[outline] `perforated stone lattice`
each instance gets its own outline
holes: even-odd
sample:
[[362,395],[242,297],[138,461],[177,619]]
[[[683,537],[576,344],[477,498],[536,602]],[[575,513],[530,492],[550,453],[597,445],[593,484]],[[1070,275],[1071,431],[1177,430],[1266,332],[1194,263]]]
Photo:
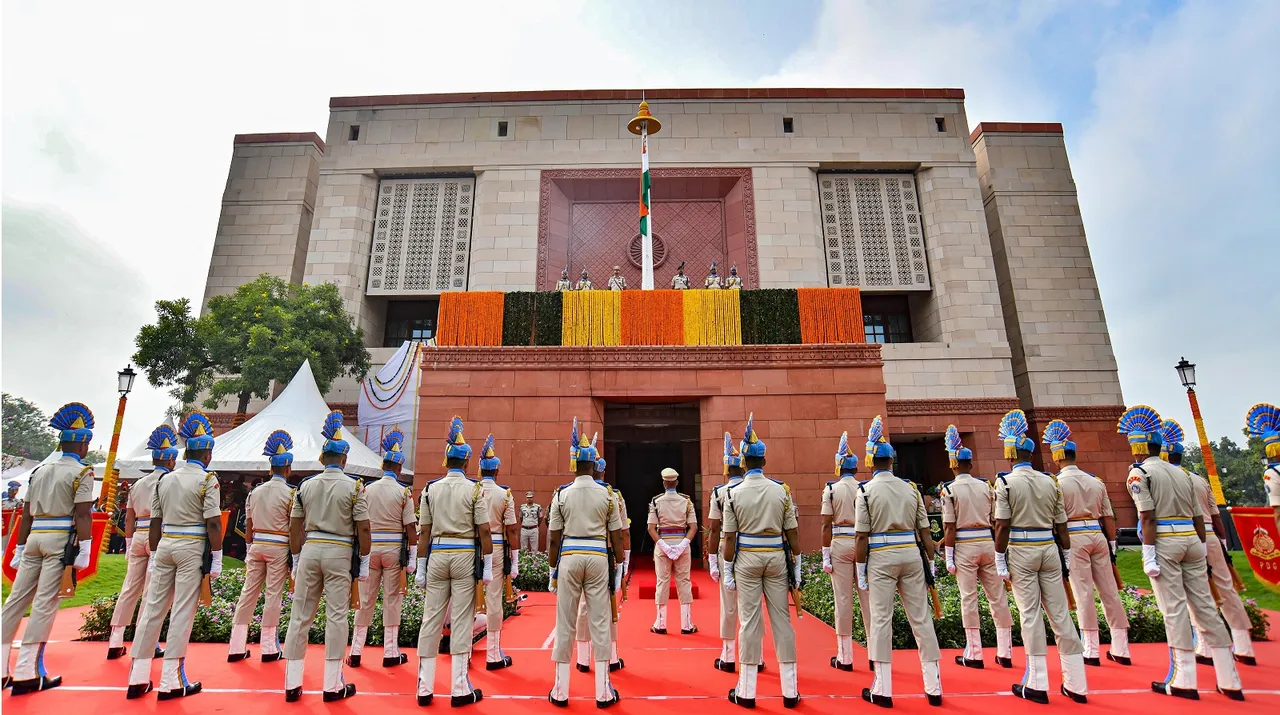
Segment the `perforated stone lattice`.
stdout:
[[904,289],[928,289],[930,285],[914,177],[910,175],[881,175],[826,173],[818,175],[829,281],[831,286],[853,286],[883,290]]
[[446,290],[465,290],[467,282],[474,188],[474,178],[395,179],[381,181],[371,255],[367,293],[372,294],[428,294]]

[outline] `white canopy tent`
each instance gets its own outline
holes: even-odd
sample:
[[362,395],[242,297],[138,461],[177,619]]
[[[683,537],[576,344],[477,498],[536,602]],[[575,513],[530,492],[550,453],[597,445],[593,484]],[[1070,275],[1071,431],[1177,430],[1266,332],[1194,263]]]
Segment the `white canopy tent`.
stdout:
[[[31,477],[37,467],[56,461],[63,453],[59,450],[55,450],[37,465],[23,474],[9,477],[4,480],[4,488],[7,489],[8,482],[15,481],[19,483],[18,498],[25,500],[28,486]],[[120,471],[121,479],[125,481],[133,481],[143,476],[144,472],[135,468],[127,468],[117,461],[116,468]],[[98,498],[101,493],[103,476],[105,476],[105,464],[94,465],[95,471],[95,479],[93,487],[93,498]],[[150,458],[148,454],[146,471],[150,471]]]

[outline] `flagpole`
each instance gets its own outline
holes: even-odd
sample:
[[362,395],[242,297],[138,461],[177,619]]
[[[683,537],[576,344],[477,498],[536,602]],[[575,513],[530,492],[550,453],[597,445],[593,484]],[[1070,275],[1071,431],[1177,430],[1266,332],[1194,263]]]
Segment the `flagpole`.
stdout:
[[658,133],[661,129],[661,123],[650,114],[647,102],[642,99],[636,116],[628,124],[629,131],[641,137],[641,166],[642,170],[640,194],[639,218],[642,253],[642,277],[641,286],[642,290],[653,290],[655,286],[653,268],[653,252],[651,204],[651,180],[648,151],[648,137],[650,133]]

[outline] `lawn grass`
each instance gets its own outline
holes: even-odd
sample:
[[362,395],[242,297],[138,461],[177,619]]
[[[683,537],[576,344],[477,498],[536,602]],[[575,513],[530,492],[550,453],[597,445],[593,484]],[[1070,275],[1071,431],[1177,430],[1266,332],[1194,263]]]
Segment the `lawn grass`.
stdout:
[[[1246,586],[1245,592],[1241,594],[1242,598],[1254,599],[1260,608],[1272,611],[1280,611],[1280,593],[1269,590],[1259,582],[1248,565],[1244,555],[1240,553],[1233,553],[1233,560],[1242,580]],[[1117,557],[1117,567],[1126,585],[1147,590],[1151,589],[1150,581],[1142,568],[1141,551],[1135,548],[1122,548]]]
[[[100,555],[97,573],[89,579],[79,583],[74,597],[62,600],[60,608],[71,608],[89,605],[95,599],[101,596],[108,596],[121,590],[126,570],[126,557],[122,554]],[[244,568],[243,562],[229,557],[224,557],[223,564],[224,570]],[[10,584],[5,583],[2,590],[6,600],[10,590]]]

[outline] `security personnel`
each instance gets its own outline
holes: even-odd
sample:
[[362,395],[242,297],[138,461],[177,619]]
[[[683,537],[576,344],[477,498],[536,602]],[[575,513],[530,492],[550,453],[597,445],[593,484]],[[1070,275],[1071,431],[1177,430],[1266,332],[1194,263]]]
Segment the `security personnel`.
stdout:
[[883,434],[882,424],[877,417],[868,438],[868,450],[874,470],[871,478],[858,486],[855,507],[857,572],[859,583],[869,591],[871,617],[868,635],[868,646],[875,674],[872,686],[862,690],[862,699],[882,707],[892,707],[892,638],[893,601],[895,593],[900,597],[918,647],[925,692],[930,705],[940,706],[942,702],[938,644],[930,615],[929,600],[919,544],[923,545],[929,567],[933,567],[935,549],[922,496],[914,484],[892,474],[894,450]]
[[511,567],[510,579],[514,580],[518,575],[519,549],[509,548],[515,544],[517,526],[514,501],[509,487],[497,484],[496,479],[501,463],[494,450],[494,436],[489,434],[480,454],[481,485],[484,492],[489,520],[489,529],[497,572],[486,587],[487,638],[486,669],[492,671],[512,666],[513,659],[501,650],[501,636],[506,579],[502,572],[502,562],[505,552],[509,551]]
[[[43,660],[44,649],[60,605],[60,587],[64,569],[63,558],[73,531],[78,547],[74,568],[87,568],[93,548],[90,513],[94,476],[92,467],[82,462],[91,442],[94,420],[91,411],[81,403],[68,403],[55,413],[49,424],[59,433],[60,457],[51,464],[39,466],[31,475],[11,566],[17,570],[13,587],[3,607],[0,652],[3,658],[4,686],[12,685],[14,696],[59,687],[62,677],[46,675]],[[9,652],[24,614],[29,606],[31,610],[12,680],[9,675]]]
[[[848,436],[846,431],[841,437],[836,455],[836,481],[827,482],[822,494],[821,509],[824,545],[822,549],[823,570],[832,576],[837,644],[837,654],[830,659],[831,666],[839,670],[853,671],[853,594],[856,583],[854,553],[856,508],[858,457],[849,451]],[[869,629],[871,623],[869,614],[870,600],[865,591],[860,591],[858,597],[864,629]]]
[[[547,699],[558,707],[568,707],[571,650],[575,632],[575,622],[580,600],[587,600],[591,638],[595,655],[595,695],[597,708],[607,708],[617,703],[620,697],[611,684],[608,663],[602,656],[610,651],[610,631],[611,613],[609,576],[610,554],[624,553],[623,536],[624,524],[611,491],[593,479],[596,452],[580,429],[575,417],[571,436],[570,468],[577,475],[573,482],[557,488],[553,495],[549,512],[549,552],[551,556],[550,590],[556,593],[557,618],[552,659],[555,663],[555,681]],[[615,567],[615,589],[625,576],[625,561]]]
[[203,579],[203,564],[206,548],[210,554],[208,577],[215,580],[222,572],[222,530],[219,483],[215,472],[207,471],[214,445],[211,425],[204,414],[194,411],[182,421],[179,432],[186,442],[185,463],[157,482],[153,499],[149,529],[151,581],[135,634],[127,698],[135,699],[151,691],[150,670],[159,633],[167,615],[169,622],[158,699],[166,700],[200,693],[201,683],[188,681],[185,669],[185,656]]
[[342,412],[334,411],[327,417],[321,432],[325,440],[319,457],[325,471],[304,480],[295,494],[290,519],[290,546],[294,567],[294,594],[284,653],[286,660],[285,691],[286,703],[300,700],[308,636],[322,595],[326,601],[325,662],[323,689],[323,702],[333,702],[356,695],[356,686],[343,680],[343,654],[349,634],[348,614],[354,585],[352,570],[355,554],[359,556],[357,580],[368,580],[371,548],[368,504],[364,485],[344,472],[350,447],[342,432]]
[[709,271],[709,275],[704,279],[704,289],[720,289],[723,287],[722,280],[717,271],[717,265],[714,260],[711,264]]
[[[1200,506],[1205,530],[1206,557],[1210,578],[1216,586],[1221,602],[1218,607],[1231,630],[1233,656],[1236,661],[1251,666],[1256,665],[1250,630],[1251,622],[1233,583],[1231,569],[1223,542],[1215,534],[1223,532],[1222,520],[1214,501],[1209,482],[1198,474],[1189,472],[1196,492],[1196,503]],[[1184,451],[1183,444],[1184,432],[1175,420],[1164,420],[1162,427],[1162,446],[1161,457],[1176,466],[1181,467]],[[1198,664],[1212,665],[1212,654],[1206,639],[1196,639],[1196,660]],[[1191,611],[1193,626],[1199,631],[1202,627],[1198,621],[1196,611]]]
[[657,580],[655,592],[656,616],[651,632],[662,635],[667,634],[667,606],[671,576],[674,570],[681,615],[681,633],[687,635],[698,632],[692,620],[692,590],[690,578],[691,560],[690,546],[698,528],[694,507],[691,498],[676,490],[679,474],[673,468],[664,468],[661,474],[665,491],[651,499],[647,522],[649,534],[655,545],[655,567]]
[[[742,482],[727,488],[723,514],[722,578],[729,592],[737,592],[740,624],[739,637],[741,651],[737,686],[728,693],[729,702],[751,709],[755,706],[758,666],[762,663],[763,623],[762,607],[768,610],[772,637],[779,666],[784,707],[796,708],[800,700],[797,681],[795,636],[788,605],[789,579],[797,590],[801,585],[801,569],[796,509],[789,488],[781,482],[767,478],[764,473],[766,445],[754,432],[752,414],[746,425],[741,450],[746,471]],[[794,557],[793,573],[788,575],[784,539]]]
[[534,553],[539,551],[539,529],[544,519],[543,508],[534,501],[535,493],[531,490],[525,493],[526,502],[520,506],[521,529],[520,534],[520,550],[526,553]]
[[[630,541],[629,529],[630,521],[627,515],[625,500],[621,493],[604,480],[607,463],[604,458],[598,456],[595,460],[594,477],[596,482],[608,488],[614,501],[614,509],[618,511],[623,522],[623,571],[629,573]],[[575,629],[575,635],[577,647],[577,669],[584,673],[590,672],[592,658],[590,634],[588,599],[581,599]],[[610,626],[610,650],[609,669],[611,673],[621,669],[626,665],[618,653],[618,620],[612,619]],[[594,452],[596,441],[594,436],[590,445]]]
[[963,446],[957,429],[952,424],[947,431],[947,451],[955,478],[942,486],[941,493],[946,568],[956,576],[966,637],[966,646],[963,654],[955,657],[955,662],[962,666],[980,669],[984,668],[978,602],[978,586],[980,582],[986,596],[996,628],[997,652],[995,662],[1003,668],[1012,668],[1012,619],[1003,581],[996,569],[992,524],[992,514],[995,497],[990,484],[971,475],[973,455],[971,450]]
[[1280,531],[1280,408],[1270,404],[1263,403],[1254,406],[1247,416],[1247,423],[1250,435],[1263,440],[1267,464],[1263,474],[1264,488],[1267,496],[1268,504],[1272,507],[1278,531]]
[[[365,495],[368,506],[371,544],[369,578],[360,585],[361,603],[356,615],[348,666],[360,667],[362,653],[381,585],[383,605],[383,667],[393,667],[407,663],[408,656],[400,652],[398,643],[402,604],[406,588],[405,575],[416,572],[417,552],[417,534],[413,495],[410,486],[400,481],[405,455],[403,448],[404,436],[400,430],[394,430],[385,436],[381,444],[383,455],[383,477],[366,486]],[[408,553],[407,565],[401,566],[401,555],[405,549]]]
[[562,271],[559,279],[556,284],[554,289],[556,292],[573,291],[573,286],[569,278],[569,270],[567,265]]
[[1087,684],[1083,660],[1083,647],[1069,612],[1063,580],[1062,564],[1071,543],[1061,493],[1052,477],[1032,469],[1031,459],[1037,444],[1025,435],[1028,428],[1024,412],[1014,409],[1001,420],[1000,431],[1006,457],[1013,465],[1012,472],[997,478],[995,515],[996,565],[1001,576],[1010,580],[1019,611],[1027,664],[1022,682],[1012,686],[1013,695],[1044,704],[1048,703],[1047,650],[1041,604],[1053,627],[1063,675],[1062,693],[1077,703],[1087,702]]
[[[152,451],[153,471],[136,481],[129,493],[127,501],[125,527],[126,574],[113,613],[107,660],[113,660],[125,656],[124,634],[148,585],[150,573],[148,567],[150,552],[148,535],[151,518],[151,506],[157,483],[162,476],[175,468],[178,455],[178,440],[176,431],[169,425],[161,425],[152,431],[146,447]],[[157,647],[154,657],[163,658],[163,651]],[[138,530],[142,530],[142,538],[137,538]]]
[[581,273],[579,281],[575,285],[574,289],[578,291],[584,291],[593,290],[594,287],[592,282],[589,278],[588,272],[586,268],[584,268]]
[[1070,429],[1063,420],[1053,420],[1047,425],[1042,441],[1050,446],[1053,458],[1059,469],[1057,479],[1071,541],[1068,565],[1083,645],[1083,658],[1086,665],[1097,666],[1101,664],[1097,612],[1093,597],[1095,586],[1103,607],[1112,638],[1106,658],[1122,665],[1131,665],[1128,637],[1128,616],[1121,601],[1112,565],[1116,550],[1116,535],[1113,509],[1104,482],[1076,466],[1077,447],[1070,439]]
[[672,277],[671,285],[672,289],[679,290],[686,290],[690,288],[690,279],[684,272],[685,261],[682,261],[677,270],[677,274]]
[[743,289],[742,280],[739,276],[736,264],[732,264],[729,277],[725,280],[725,287],[728,289],[739,290]]
[[[739,625],[736,593],[728,590],[720,571],[719,555],[725,546],[720,529],[727,490],[743,481],[745,471],[740,451],[734,444],[730,434],[726,432],[724,438],[724,456],[725,474],[728,478],[727,482],[713,488],[707,512],[708,539],[705,547],[708,557],[710,577],[719,585],[720,637],[722,641],[721,655],[714,662],[715,669],[731,673],[736,672],[736,649]],[[764,671],[763,661],[757,670]]]
[[[476,609],[477,582],[475,570],[477,552],[483,560],[482,582],[487,585],[494,580],[493,550],[490,532],[490,516],[484,489],[480,483],[465,476],[472,449],[464,440],[462,419],[454,417],[447,437],[445,456],[446,475],[429,483],[422,492],[419,511],[419,543],[424,545],[417,567],[416,584],[426,589],[418,645],[419,665],[417,687],[418,705],[427,706],[433,701],[436,665],[446,608],[452,602],[450,621],[462,637],[450,637],[452,706],[458,707],[479,702],[483,697],[482,691],[472,687],[468,674],[472,641],[465,637],[465,625],[473,622]],[[501,610],[494,617],[501,619]]]

